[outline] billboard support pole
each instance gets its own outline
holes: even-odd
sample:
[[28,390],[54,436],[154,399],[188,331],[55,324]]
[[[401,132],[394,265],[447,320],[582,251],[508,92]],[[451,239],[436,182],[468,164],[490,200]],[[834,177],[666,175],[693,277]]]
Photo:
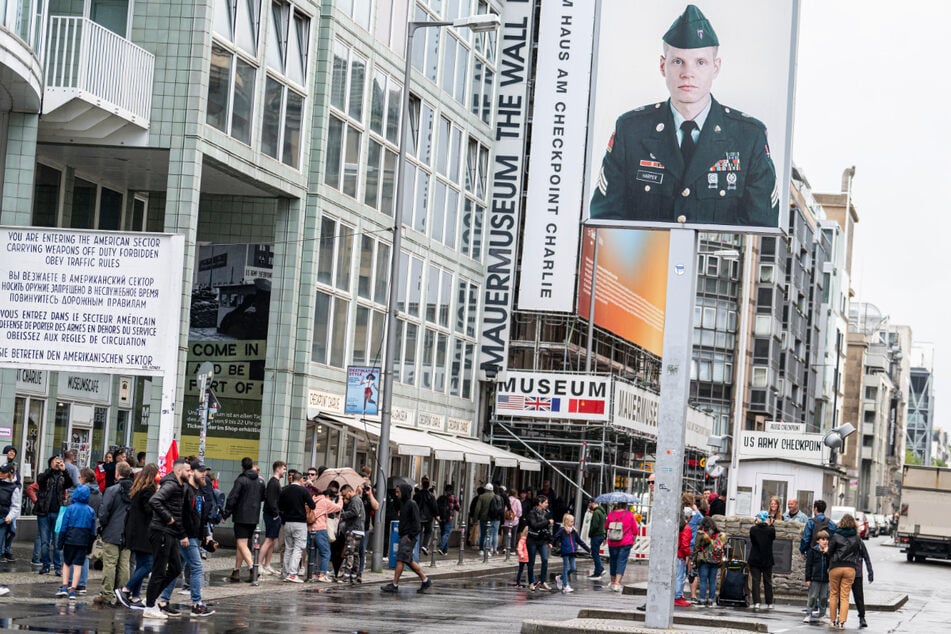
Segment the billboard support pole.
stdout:
[[[593,340],[594,336],[594,325],[596,305],[595,300],[597,273],[598,249],[598,228],[593,228],[594,242],[592,257],[592,265],[587,332],[587,346],[585,364],[585,374],[590,375],[592,371],[594,350]],[[587,449],[587,442],[582,442],[580,450],[580,456],[578,472],[577,488],[575,498],[575,513],[578,518],[583,517],[583,499],[584,473]],[[604,445],[602,432],[601,455],[603,464]]]
[[667,291],[659,404],[655,472],[656,488],[650,522],[651,556],[649,560],[646,624],[649,628],[668,629],[672,626],[675,568],[679,522],[682,512],[680,501],[682,488],[685,445],[685,432],[690,380],[691,346],[696,283],[697,230],[678,228],[670,231],[670,241],[667,280]]

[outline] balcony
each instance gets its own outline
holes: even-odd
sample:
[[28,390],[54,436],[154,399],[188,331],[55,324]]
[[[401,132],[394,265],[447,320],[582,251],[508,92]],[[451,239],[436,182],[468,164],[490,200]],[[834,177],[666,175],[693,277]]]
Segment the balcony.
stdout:
[[154,56],[141,47],[88,19],[72,16],[50,16],[48,26],[45,65],[45,96],[43,104],[44,121],[58,125],[72,135],[101,140],[130,124],[147,131],[150,125]]
[[28,1],[0,0],[0,88],[0,111],[8,111],[30,113],[38,113],[40,109],[42,82],[42,72],[35,45],[37,30],[36,0]]

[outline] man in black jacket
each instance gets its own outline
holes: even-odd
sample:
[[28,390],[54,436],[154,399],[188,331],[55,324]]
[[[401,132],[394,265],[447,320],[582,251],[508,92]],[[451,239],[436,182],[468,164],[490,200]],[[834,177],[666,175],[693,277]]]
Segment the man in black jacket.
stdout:
[[303,474],[295,470],[291,470],[288,475],[290,484],[280,492],[278,505],[280,517],[284,524],[285,540],[285,546],[284,559],[281,573],[285,582],[298,583],[304,583],[298,575],[302,554],[306,545],[307,537],[307,524],[306,517],[307,509],[314,509],[316,505],[313,497],[303,485]]
[[130,579],[130,561],[131,549],[125,544],[124,533],[128,511],[131,504],[130,491],[132,486],[131,467],[125,462],[119,462],[115,468],[115,484],[105,490],[98,515],[103,543],[103,572],[101,592],[93,601],[98,604],[116,605],[115,588],[123,588]]
[[360,544],[364,535],[365,527],[365,511],[361,497],[356,492],[348,483],[339,490],[344,502],[344,507],[340,515],[340,536],[344,541],[341,581],[349,581],[352,585],[359,575],[359,564]]
[[278,504],[282,489],[282,481],[287,469],[286,463],[282,461],[275,461],[272,466],[272,476],[265,487],[263,508],[264,512],[265,540],[258,555],[261,569],[264,573],[274,575],[279,574],[271,567],[271,557],[276,543],[279,538],[282,525],[280,512]]
[[40,554],[42,565],[39,574],[46,574],[50,572],[51,559],[51,549],[53,570],[58,577],[61,573],[62,561],[62,552],[55,547],[55,525],[59,509],[65,499],[66,482],[65,473],[65,464],[62,458],[54,455],[48,460],[48,469],[37,476],[37,482],[39,487],[34,512],[37,517],[37,535],[36,539],[40,546]]
[[180,557],[179,546],[187,547],[189,543],[183,522],[184,482],[190,477],[191,468],[184,458],[177,458],[174,463],[172,472],[162,478],[159,488],[149,501],[153,514],[149,529],[153,555],[153,563],[151,577],[148,585],[144,618],[164,619],[181,614],[168,603],[159,606],[156,602],[160,594],[180,573],[182,566]]
[[419,508],[412,499],[413,488],[407,483],[402,483],[395,490],[395,494],[401,503],[399,519],[399,542],[393,581],[389,584],[381,587],[381,591],[387,593],[397,593],[399,579],[405,566],[408,565],[419,577],[422,582],[417,592],[421,593],[426,591],[432,584],[419,565],[413,558],[413,553],[420,530]]
[[240,582],[240,569],[242,562],[246,563],[250,573],[253,567],[253,560],[251,552],[251,541],[260,516],[264,488],[261,484],[258,472],[254,468],[253,460],[249,457],[244,457],[241,462],[242,473],[237,477],[226,501],[225,508],[222,514],[223,520],[233,515],[236,550],[235,566],[229,579],[233,582]]
[[[183,481],[182,525],[188,544],[180,546],[180,556],[186,562],[189,582],[186,588],[190,591],[191,605],[191,616],[196,617],[204,617],[215,613],[202,602],[203,565],[200,553],[200,547],[208,544],[210,537],[207,529],[208,511],[201,490],[208,468],[195,457],[191,456],[187,458],[190,469],[190,476]],[[177,577],[163,589],[159,601],[159,605],[168,605],[177,582]]]
[[415,492],[414,499],[420,511],[421,531],[422,535],[421,544],[421,551],[423,555],[428,555],[430,543],[433,531],[433,520],[438,514],[438,510],[435,497],[430,489],[430,481],[428,477],[424,476],[421,480],[420,488]]

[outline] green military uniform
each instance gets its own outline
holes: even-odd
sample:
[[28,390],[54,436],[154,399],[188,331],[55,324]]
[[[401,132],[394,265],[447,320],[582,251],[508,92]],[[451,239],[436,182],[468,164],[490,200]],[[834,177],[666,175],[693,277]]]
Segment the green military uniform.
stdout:
[[775,170],[769,154],[765,127],[762,123],[711,98],[711,107],[698,139],[690,166],[684,164],[669,101],[644,106],[624,114],[618,120],[603,160],[597,185],[591,203],[591,219],[618,219],[636,221],[675,222],[682,214],[688,223],[744,225],[768,227],[778,225],[779,197]]
[[[689,166],[685,162],[679,143],[670,100],[641,107],[620,116],[607,147],[590,207],[590,218],[674,223],[683,215],[688,223],[774,227],[778,225],[779,207],[779,189],[766,138],[766,128],[761,122],[732,108],[721,105],[711,96],[710,108],[699,134]],[[665,43],[680,50],[719,46],[719,41],[713,27],[697,7],[689,4],[663,37]]]

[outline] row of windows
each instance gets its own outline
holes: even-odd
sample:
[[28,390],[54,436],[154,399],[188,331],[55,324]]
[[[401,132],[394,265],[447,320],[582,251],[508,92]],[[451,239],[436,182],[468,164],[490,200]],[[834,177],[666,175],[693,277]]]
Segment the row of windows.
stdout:
[[144,195],[136,195],[131,198],[121,191],[77,176],[67,177],[63,171],[37,162],[34,183],[32,222],[33,226],[105,230],[142,231],[146,229],[147,200]]
[[[271,11],[265,18],[267,25],[263,61],[259,44],[261,21],[261,0],[216,0],[213,22],[214,32],[210,62],[206,122],[244,144],[252,145],[255,111],[260,110],[260,151],[296,169],[300,164],[302,127],[310,38],[311,18],[284,0],[273,0],[269,3]],[[263,105],[255,109],[256,88],[262,66],[266,67]]]
[[[397,381],[435,391],[470,398],[471,394],[472,369],[480,288],[476,283],[459,276],[454,280],[452,272],[407,253],[401,253],[397,307],[399,313]],[[317,257],[317,283],[312,362],[339,367],[346,366],[348,334],[352,309],[354,321],[350,364],[377,364],[382,355],[390,246],[369,235],[361,235],[357,252],[357,235],[352,228],[326,215],[321,221],[319,250]],[[354,257],[358,258],[356,293],[352,290]],[[452,381],[446,382],[447,364],[452,366]]]

